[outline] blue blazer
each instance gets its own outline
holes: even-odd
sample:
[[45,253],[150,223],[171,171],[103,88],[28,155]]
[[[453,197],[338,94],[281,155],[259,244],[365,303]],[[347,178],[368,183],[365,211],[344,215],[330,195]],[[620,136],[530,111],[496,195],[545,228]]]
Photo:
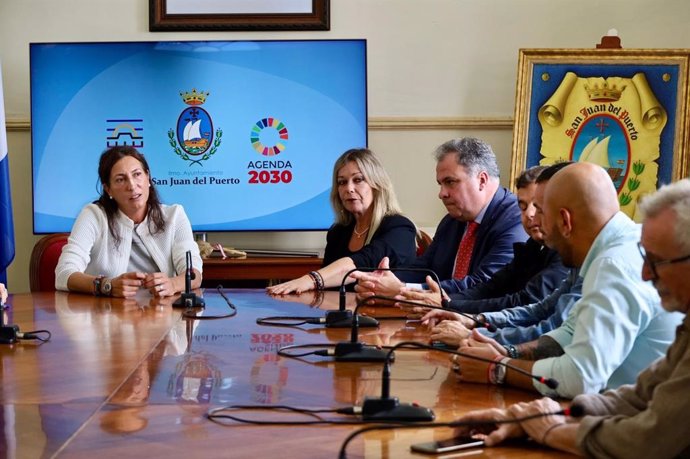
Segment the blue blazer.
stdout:
[[[407,267],[431,269],[438,275],[444,289],[449,293],[455,293],[487,280],[498,270],[511,261],[513,257],[513,243],[526,241],[528,237],[521,223],[520,212],[515,195],[505,188],[499,187],[488,206],[478,230],[469,268],[469,274],[461,279],[452,279],[455,259],[459,244],[467,224],[446,215],[439,223],[432,242],[423,255],[419,256]],[[397,272],[396,275],[404,282],[424,282],[425,273]]]

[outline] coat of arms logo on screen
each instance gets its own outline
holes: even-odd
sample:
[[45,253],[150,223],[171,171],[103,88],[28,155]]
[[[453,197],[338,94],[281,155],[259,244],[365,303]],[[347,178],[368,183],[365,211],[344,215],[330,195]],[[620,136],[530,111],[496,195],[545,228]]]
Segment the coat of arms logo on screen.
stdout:
[[208,160],[217,150],[221,143],[222,131],[219,127],[214,131],[212,118],[206,110],[202,107],[210,93],[194,89],[190,92],[180,92],[181,98],[187,106],[179,115],[176,128],[168,131],[169,144],[180,158],[193,164],[203,165],[202,161]]

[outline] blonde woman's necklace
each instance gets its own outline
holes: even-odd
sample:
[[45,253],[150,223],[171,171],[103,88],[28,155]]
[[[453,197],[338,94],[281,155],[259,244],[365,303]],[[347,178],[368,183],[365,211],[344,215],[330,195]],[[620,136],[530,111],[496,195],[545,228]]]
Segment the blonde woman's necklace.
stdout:
[[357,238],[361,238],[363,236],[368,232],[369,228],[369,226],[368,226],[361,231],[358,231],[355,224],[355,226],[353,229],[353,231],[355,235]]

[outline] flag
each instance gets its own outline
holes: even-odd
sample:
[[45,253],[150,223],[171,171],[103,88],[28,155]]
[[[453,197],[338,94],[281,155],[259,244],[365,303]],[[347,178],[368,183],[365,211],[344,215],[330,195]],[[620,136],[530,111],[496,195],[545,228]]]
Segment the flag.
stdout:
[[2,79],[2,69],[0,65],[0,282],[6,283],[6,272],[7,268],[12,261],[15,255],[13,223],[8,162],[9,163],[5,124],[3,92]]

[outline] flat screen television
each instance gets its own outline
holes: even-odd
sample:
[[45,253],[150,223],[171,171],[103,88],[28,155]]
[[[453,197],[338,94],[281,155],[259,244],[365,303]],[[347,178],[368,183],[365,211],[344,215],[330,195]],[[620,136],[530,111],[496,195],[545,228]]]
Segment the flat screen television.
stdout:
[[285,40],[277,41],[200,41],[71,43],[31,43],[30,54],[33,222],[35,234],[69,231],[82,206],[98,198],[100,187],[96,171],[100,154],[111,145],[133,145],[145,155],[164,204],[182,203],[195,231],[249,231],[324,230],[334,222],[328,199],[334,160],[347,149],[367,146],[366,40]]

